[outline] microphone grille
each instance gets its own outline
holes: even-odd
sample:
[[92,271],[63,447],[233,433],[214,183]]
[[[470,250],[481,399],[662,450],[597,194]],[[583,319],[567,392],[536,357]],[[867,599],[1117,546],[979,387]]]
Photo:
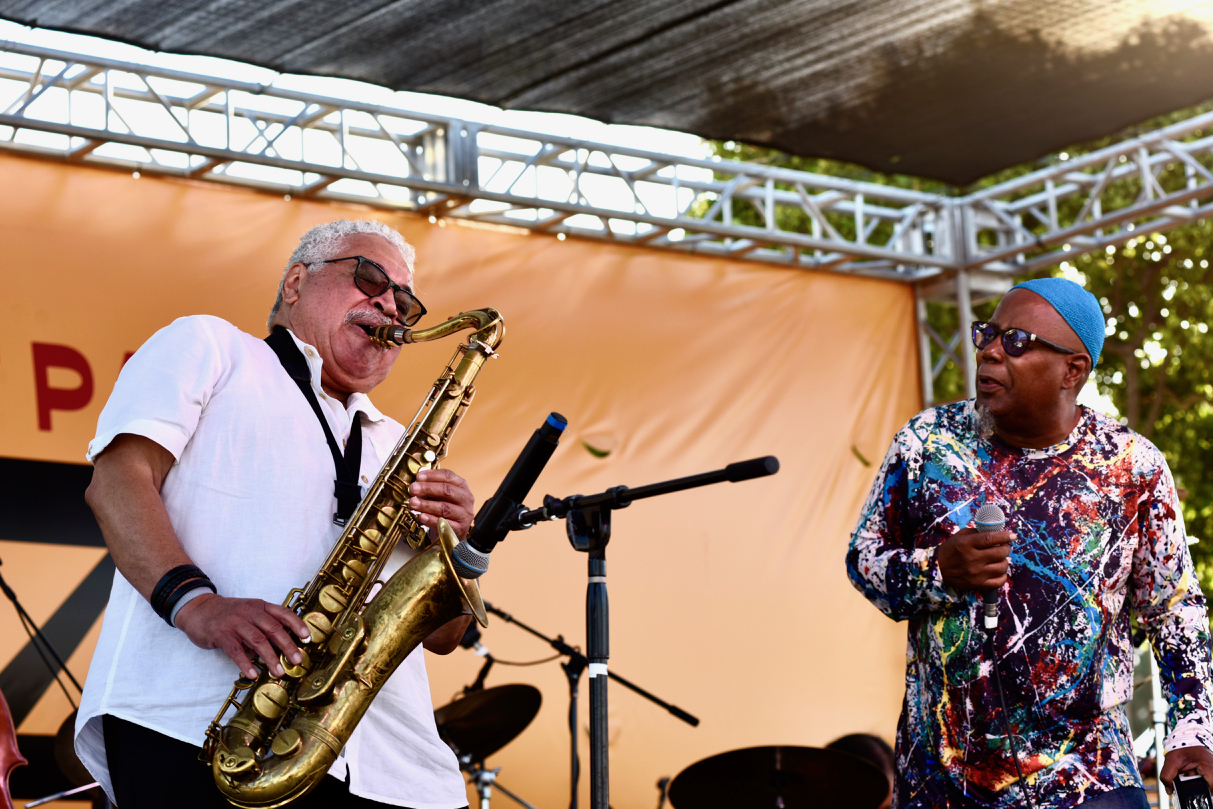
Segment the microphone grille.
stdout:
[[974,518],[974,523],[987,524],[1005,524],[1006,518],[1002,510],[996,504],[988,503],[979,508]]
[[460,577],[468,579],[477,579],[487,571],[489,565],[490,555],[481,552],[472,546],[465,540],[456,545],[451,553],[453,567]]

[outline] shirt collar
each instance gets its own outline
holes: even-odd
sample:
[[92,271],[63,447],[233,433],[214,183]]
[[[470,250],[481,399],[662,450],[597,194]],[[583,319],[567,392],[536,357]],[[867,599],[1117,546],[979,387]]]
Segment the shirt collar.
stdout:
[[[1058,456],[1069,451],[1083,440],[1088,430],[1092,417],[1092,411],[1084,405],[1078,405],[1080,412],[1080,418],[1070,434],[1060,442],[1049,447],[1037,448],[1024,448],[1011,446],[996,436],[977,436],[978,440],[983,440],[1002,451],[1020,455],[1030,459],[1040,459]],[[975,410],[975,400],[971,399],[965,402],[967,416],[972,420]]]
[[[322,392],[321,375],[323,360],[318,350],[297,337],[291,329],[287,328],[287,332],[295,343],[307,364],[312,387],[318,392]],[[355,412],[362,412],[368,421],[375,422],[383,421],[386,417],[371,401],[365,393],[353,392],[348,397],[345,406],[346,412],[351,415]]]

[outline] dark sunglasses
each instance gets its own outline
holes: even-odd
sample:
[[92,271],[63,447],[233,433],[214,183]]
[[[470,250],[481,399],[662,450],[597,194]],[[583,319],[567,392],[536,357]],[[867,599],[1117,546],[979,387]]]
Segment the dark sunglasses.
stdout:
[[398,319],[403,325],[411,327],[417,323],[428,311],[409,290],[392,281],[382,267],[375,262],[362,256],[352,256],[322,261],[318,263],[327,264],[356,259],[357,263],[354,272],[354,281],[359,290],[371,298],[381,296],[389,287],[393,290]]
[[988,322],[975,322],[972,326],[972,340],[975,347],[979,350],[984,349],[997,338],[1001,336],[1002,348],[1007,355],[1014,357],[1022,356],[1032,342],[1038,343],[1055,351],[1066,354],[1076,354],[1081,353],[1042,338],[1023,329],[1013,327],[1001,330]]

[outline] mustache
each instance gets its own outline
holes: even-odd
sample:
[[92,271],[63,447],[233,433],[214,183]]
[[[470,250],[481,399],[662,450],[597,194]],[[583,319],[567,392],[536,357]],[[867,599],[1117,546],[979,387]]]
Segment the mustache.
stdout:
[[383,313],[375,309],[354,309],[347,312],[343,318],[343,324],[350,324],[374,326],[393,325],[394,321]]

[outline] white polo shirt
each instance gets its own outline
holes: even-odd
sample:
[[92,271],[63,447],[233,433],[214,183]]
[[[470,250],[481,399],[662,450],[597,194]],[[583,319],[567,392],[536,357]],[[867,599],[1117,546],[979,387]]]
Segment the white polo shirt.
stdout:
[[[343,529],[333,524],[335,472],[326,439],[309,404],[267,343],[213,316],[183,317],[158,332],[127,362],[102,413],[87,455],[90,462],[122,432],[144,436],[167,448],[176,459],[160,490],[172,523],[188,556],[213,580],[222,596],[259,598],[276,604],[312,578]],[[240,671],[222,651],[197,648],[184,633],[167,625],[120,573],[116,573],[101,632],[84,687],[76,727],[76,749],[82,761],[113,799],[102,735],[101,716],[108,713],[201,748],[205,732]],[[329,773],[344,779],[348,768],[351,793],[370,799],[416,809],[455,809],[468,803],[455,755],[437,736],[423,651],[419,646],[386,682]],[[355,413],[363,413],[361,483],[371,482],[394,448],[404,428],[378,411],[365,394],[352,394],[345,405],[325,395],[320,386],[322,360],[315,349],[294,338],[310,365],[312,384],[333,433],[344,444]],[[412,555],[406,547],[397,549],[384,575],[389,575]]]

